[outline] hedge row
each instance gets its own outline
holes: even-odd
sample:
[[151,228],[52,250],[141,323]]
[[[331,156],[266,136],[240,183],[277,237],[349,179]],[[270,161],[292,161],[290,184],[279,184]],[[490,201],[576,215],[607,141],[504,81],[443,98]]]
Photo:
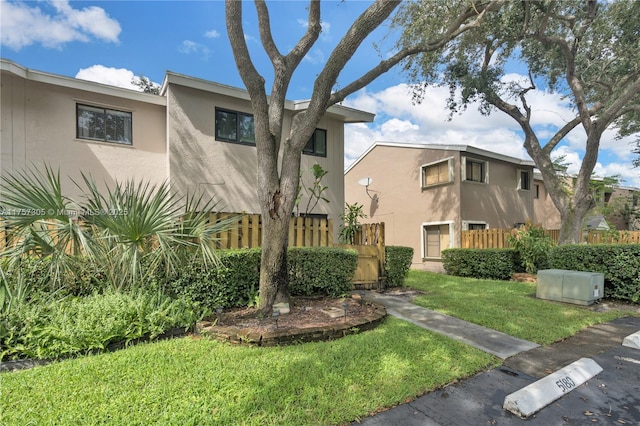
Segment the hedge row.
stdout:
[[[636,303],[640,302],[640,245],[632,244],[623,245],[566,245],[553,247],[549,252],[548,259],[548,268],[559,269],[596,272],[603,273],[605,278],[605,297],[629,301]],[[514,272],[522,272],[516,250],[510,249],[449,249],[442,251],[443,266],[448,274],[465,277],[505,280],[509,279]]]
[[[249,305],[256,302],[259,291],[261,248],[228,250],[218,252],[223,267],[217,268],[205,268],[201,262],[195,261],[182,271],[161,283],[170,294],[187,297],[212,310],[219,306],[229,308]],[[292,296],[319,294],[336,297],[352,289],[352,282],[357,264],[357,251],[330,247],[291,247],[288,251],[289,275],[289,291]]]
[[562,269],[603,273],[605,278],[605,297],[631,301],[635,303],[640,302],[640,245],[634,244],[626,244],[624,245],[567,245],[554,247],[549,254],[550,267],[554,269]]
[[510,278],[513,272],[517,270],[518,261],[515,249],[447,249],[442,251],[442,260],[445,271],[450,275],[488,279],[506,280]]
[[[218,252],[222,266],[218,268],[206,268],[199,259],[193,261],[182,269],[167,277],[158,276],[151,279],[147,286],[160,288],[175,296],[185,296],[211,309],[220,306],[228,307],[245,306],[255,301],[258,295],[261,251],[257,249],[227,250]],[[290,289],[291,295],[303,295],[320,294],[336,297],[351,290],[353,277],[357,264],[357,251],[331,247],[291,247],[288,252]],[[63,284],[62,288],[52,288],[50,264],[48,259],[26,258],[21,265],[22,276],[29,288],[38,293],[50,293],[55,292],[60,295],[86,296],[98,291],[106,290],[105,273],[86,257],[79,257],[72,260],[73,264],[60,280]],[[18,277],[9,275],[6,279],[15,282]],[[3,270],[8,270],[4,264]]]

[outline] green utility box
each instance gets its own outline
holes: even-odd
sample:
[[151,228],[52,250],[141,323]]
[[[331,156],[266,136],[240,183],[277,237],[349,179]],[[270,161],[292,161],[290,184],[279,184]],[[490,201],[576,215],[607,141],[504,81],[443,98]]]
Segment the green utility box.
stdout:
[[552,269],[538,271],[536,297],[542,299],[558,301],[583,305],[590,305],[599,300],[603,297],[604,289],[604,275],[601,273],[576,271]]

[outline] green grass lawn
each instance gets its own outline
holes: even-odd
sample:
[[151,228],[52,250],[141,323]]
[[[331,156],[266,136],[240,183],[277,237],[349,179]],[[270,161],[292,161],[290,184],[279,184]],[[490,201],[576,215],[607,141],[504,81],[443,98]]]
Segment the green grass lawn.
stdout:
[[457,277],[422,271],[410,271],[404,286],[421,290],[427,293],[412,300],[415,304],[524,339],[543,345],[551,343],[570,336],[582,329],[595,324],[632,314],[628,311],[593,312],[587,307],[543,300],[535,298],[536,284],[506,281],[483,280]]
[[259,425],[325,425],[349,422],[381,408],[393,405],[500,363],[496,358],[465,345],[394,318],[389,318],[375,330],[352,335],[336,341],[267,348],[232,346],[204,339],[185,338],[140,345],[112,353],[68,360],[30,370],[1,374],[0,424],[55,424],[59,425],[94,424],[137,425],[159,424],[178,425],[227,425],[236,424]]

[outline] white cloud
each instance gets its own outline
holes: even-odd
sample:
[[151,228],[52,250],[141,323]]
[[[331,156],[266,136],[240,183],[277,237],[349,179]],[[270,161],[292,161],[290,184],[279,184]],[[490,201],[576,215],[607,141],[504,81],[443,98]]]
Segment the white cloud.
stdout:
[[220,37],[220,33],[217,30],[213,29],[212,30],[205,32],[204,36],[207,38],[218,38]]
[[206,60],[208,59],[211,52],[209,48],[202,44],[189,40],[184,40],[180,45],[178,49],[181,53],[188,54],[201,54],[203,59]]
[[[79,70],[75,77],[81,79],[101,83],[123,88],[141,91],[139,87],[132,82],[132,80],[138,80],[138,77],[130,70],[123,68],[106,67],[102,65],[92,65],[91,67],[85,68]],[[154,85],[158,85],[156,82]]]
[[303,59],[303,60],[312,64],[317,65],[323,64],[326,62],[324,54],[322,50],[315,48],[317,49],[313,49],[307,53]]
[[1,44],[15,50],[34,44],[41,44],[46,47],[53,48],[59,48],[66,43],[76,41],[87,42],[93,39],[97,39],[108,42],[118,43],[121,30],[120,24],[106,13],[104,9],[95,6],[91,6],[80,9],[75,9],[66,1],[51,1],[40,3],[43,7],[32,7],[25,3],[0,0],[0,24],[2,28],[0,39]]

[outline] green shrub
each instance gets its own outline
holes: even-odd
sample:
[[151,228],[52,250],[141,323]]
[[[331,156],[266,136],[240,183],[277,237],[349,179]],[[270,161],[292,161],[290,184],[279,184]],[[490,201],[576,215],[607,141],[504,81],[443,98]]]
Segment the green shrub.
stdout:
[[[211,311],[220,306],[227,308],[245,306],[254,302],[259,290],[260,248],[255,249],[223,250],[218,253],[223,267],[216,269],[206,269],[199,260],[194,261],[182,271],[172,276],[164,285],[170,294],[189,298]],[[336,297],[352,289],[352,281],[357,263],[357,253],[351,250],[329,247],[291,247],[288,252],[289,270],[289,290],[291,295],[302,295],[321,294]]]
[[259,287],[260,247],[255,249],[221,250],[218,254],[222,266],[218,268],[206,268],[200,259],[195,259],[183,270],[171,276],[165,285],[170,294],[186,297],[198,303],[205,308],[212,311],[219,306],[227,308],[233,307],[246,306],[257,292]]
[[19,259],[17,263],[9,266],[9,259],[3,257],[0,266],[9,282],[14,282],[20,279],[24,279],[25,283],[30,289],[31,298],[53,293],[63,296],[82,296],[105,290],[107,286],[106,275],[100,266],[87,257],[83,256],[68,256],[66,266],[62,269],[56,269],[59,265],[53,261],[51,256],[43,257],[24,256]]
[[134,293],[110,292],[82,297],[69,297],[63,300],[51,301],[47,303],[26,303],[0,318],[0,359],[13,358],[23,358],[48,359],[92,352],[106,349],[109,344],[123,342],[144,337],[153,338],[175,327],[189,328],[198,320],[202,313],[197,307],[183,299],[173,299],[159,292],[147,292]]
[[337,297],[345,293],[353,288],[352,280],[357,266],[358,255],[356,251],[334,247],[291,247],[288,252],[290,288],[290,295],[303,295],[320,294]]
[[542,227],[529,224],[513,232],[509,237],[509,242],[517,254],[518,261],[527,273],[536,273],[538,269],[543,269],[547,268],[548,262],[548,251],[557,244],[547,235]]
[[443,266],[448,274],[457,276],[489,279],[508,280],[516,269],[515,264],[515,260],[516,251],[512,249],[454,249],[443,250],[442,255]]
[[595,272],[603,273],[605,280],[605,297],[630,301],[636,303],[640,302],[640,245],[634,244],[626,244],[622,245],[564,245],[553,248],[549,255],[550,267],[556,269],[560,269]]
[[386,286],[389,287],[402,286],[407,276],[412,262],[414,248],[401,246],[385,246],[385,264]]

